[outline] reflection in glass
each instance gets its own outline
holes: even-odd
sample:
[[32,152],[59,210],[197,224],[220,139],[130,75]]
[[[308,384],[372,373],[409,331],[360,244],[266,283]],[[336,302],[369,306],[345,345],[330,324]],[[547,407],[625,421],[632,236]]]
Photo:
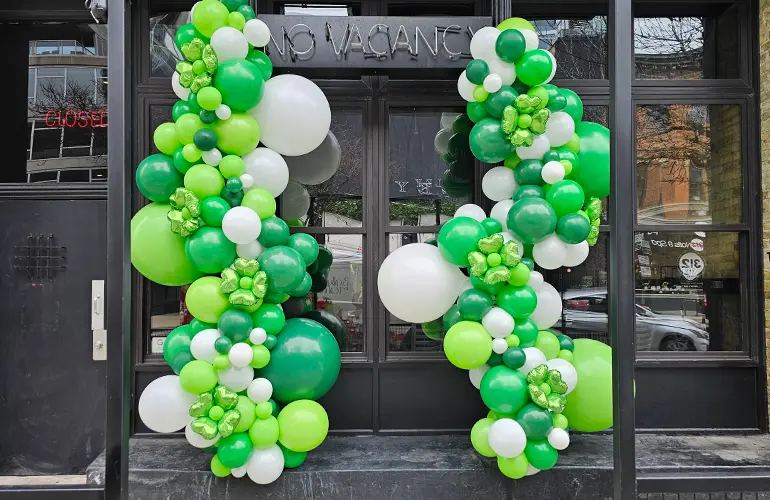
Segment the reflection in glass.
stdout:
[[150,77],[171,77],[175,71],[176,63],[184,58],[175,43],[175,35],[178,27],[191,22],[190,10],[182,12],[172,12],[160,13],[151,17],[149,21],[150,29]]
[[557,71],[554,79],[608,79],[607,56],[608,52],[607,37],[607,18],[603,16],[588,17],[581,19],[563,19],[535,20],[533,23],[540,40],[540,48],[547,50],[553,54],[557,62]]

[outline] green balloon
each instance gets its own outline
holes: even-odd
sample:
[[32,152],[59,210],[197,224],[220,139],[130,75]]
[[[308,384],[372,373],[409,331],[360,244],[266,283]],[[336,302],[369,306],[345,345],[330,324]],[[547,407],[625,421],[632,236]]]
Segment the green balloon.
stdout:
[[502,355],[493,352],[488,360],[486,364],[490,366],[491,367],[498,366],[503,364]]
[[526,475],[529,470],[529,463],[524,453],[517,456],[509,458],[501,457],[497,457],[497,465],[502,474],[511,479],[520,479],[526,476]]
[[288,246],[298,252],[307,266],[311,265],[317,259],[319,252],[319,245],[315,238],[308,234],[299,233],[292,235],[289,239]]
[[192,20],[193,24],[198,31],[205,36],[210,38],[216,30],[227,25],[227,21],[229,12],[226,6],[218,1],[203,1],[196,4],[196,8],[192,12]]
[[221,0],[221,3],[227,8],[229,12],[234,12],[239,11],[239,7],[248,5],[249,0]]
[[[159,151],[167,155],[173,155],[174,153],[181,145],[177,139],[175,123],[171,122],[161,124],[157,127],[153,135],[153,140],[156,147]],[[188,115],[183,115],[181,118]]]
[[481,102],[468,102],[466,105],[466,113],[471,121],[474,123],[476,123],[488,116],[485,103]]
[[263,328],[268,334],[275,335],[280,334],[285,325],[286,321],[284,314],[283,309],[275,304],[265,303],[256,311],[251,314],[254,326],[254,327]]
[[445,223],[440,230],[438,236],[438,247],[443,258],[455,265],[460,266],[468,266],[468,254],[477,249],[477,241],[488,236],[483,226],[477,220],[467,217],[456,217]]
[[184,186],[194,194],[200,200],[210,197],[218,197],[224,187],[224,180],[218,170],[214,167],[203,164],[192,166],[184,176]]
[[514,194],[513,199],[514,203],[520,201],[521,199],[530,197],[545,198],[545,192],[542,187],[535,185],[523,185],[518,188]]
[[483,279],[475,276],[471,273],[470,280],[472,285],[475,289],[483,291],[492,296],[496,296],[507,284],[504,282],[497,283],[493,285],[490,285],[483,281]]
[[194,133],[193,141],[196,147],[202,151],[209,151],[215,148],[217,143],[217,139],[216,135],[212,130],[208,129],[201,129]]
[[503,32],[512,29],[516,29],[520,31],[526,30],[531,31],[535,31],[534,27],[530,22],[525,19],[518,17],[513,17],[504,20],[497,25],[498,30],[503,31]]
[[454,175],[449,168],[442,173],[442,187],[450,197],[457,198],[461,198],[468,195],[470,193],[471,185],[470,180],[464,180]]
[[227,310],[230,305],[226,296],[220,290],[221,278],[213,276],[205,276],[194,281],[187,290],[185,297],[185,302],[189,313],[201,321],[216,324],[220,316]]
[[454,325],[462,321],[462,316],[460,313],[459,308],[457,304],[455,304],[443,315],[442,319],[443,331],[446,332],[450,330]]
[[214,111],[206,110],[202,110],[198,113],[200,118],[203,123],[209,125],[213,123],[218,119]]
[[488,436],[491,425],[495,422],[490,418],[482,418],[474,424],[471,430],[470,438],[474,449],[483,456],[488,457],[495,457],[496,455],[495,451],[490,447]]
[[548,434],[553,427],[553,418],[550,411],[542,408],[533,403],[529,403],[519,410],[516,416],[516,421],[520,424],[529,440],[542,440],[547,438]]
[[518,347],[509,347],[502,356],[503,363],[507,367],[515,370],[525,365],[526,359],[526,355],[522,348]]
[[575,213],[565,215],[558,220],[556,228],[556,233],[559,238],[566,243],[571,244],[576,244],[585,240],[589,235],[591,227],[589,220],[583,215]]
[[493,118],[484,118],[476,123],[470,133],[469,142],[471,150],[474,156],[482,162],[491,163],[497,163],[502,161],[514,152],[514,147],[505,137],[502,132],[500,121]]
[[136,171],[136,184],[142,194],[150,200],[163,203],[167,203],[169,198],[175,191],[179,187],[183,185],[182,177],[174,166],[173,161],[171,157],[163,154],[153,154],[143,160],[139,165]]
[[273,69],[273,65],[268,56],[262,51],[252,47],[247,55],[246,60],[256,66],[259,70],[264,81],[267,81],[272,75]]
[[466,67],[466,76],[468,80],[476,85],[482,85],[486,77],[488,76],[490,72],[488,64],[482,59],[475,59],[470,61]]
[[513,82],[512,87],[520,94],[526,94],[528,91],[530,87],[519,79],[517,79]]
[[285,245],[289,244],[290,234],[288,225],[281,219],[277,217],[269,217],[269,218],[262,220],[262,228],[258,240],[263,247],[269,248],[274,246]]
[[533,86],[543,84],[550,77],[553,67],[554,61],[549,53],[541,48],[526,52],[516,63],[516,75],[519,80],[528,85]]
[[292,401],[282,409],[277,417],[280,428],[280,443],[288,449],[297,452],[306,452],[316,448],[325,438],[328,432],[329,424],[328,416],[322,406],[315,401],[307,400]]
[[291,297],[295,297],[297,298],[306,296],[310,291],[312,287],[312,278],[309,273],[306,272],[302,281],[296,288],[288,292]]
[[303,318],[294,318],[286,321],[285,326],[278,337],[278,343],[271,353],[271,362],[259,372],[259,376],[269,379],[273,386],[273,399],[283,403],[288,403],[302,399],[318,399],[328,392],[336,380],[339,373],[341,356],[337,342],[329,330],[318,322]]
[[279,443],[279,446],[284,456],[284,467],[291,469],[299,467],[305,460],[307,456],[307,452],[297,452],[289,449]]
[[531,271],[526,264],[520,262],[518,265],[511,269],[511,275],[508,281],[511,285],[518,286],[522,286],[526,285],[529,280],[531,273]]
[[218,381],[216,372],[211,364],[205,361],[199,360],[193,360],[185,365],[180,372],[179,377],[179,381],[182,388],[188,392],[196,395],[213,390],[216,386]]
[[280,431],[279,424],[276,418],[270,415],[267,419],[257,419],[253,424],[249,431],[249,437],[255,448],[267,448],[272,446],[278,442]]
[[571,352],[574,351],[574,343],[573,339],[568,336],[560,333],[557,337],[559,341],[560,346],[560,350],[567,350]]
[[446,333],[443,346],[446,357],[454,366],[467,370],[481,366],[486,363],[492,353],[492,338],[483,326],[479,323],[471,321],[460,321],[450,328]]
[[495,48],[497,56],[502,60],[509,63],[514,63],[520,59],[524,53],[526,48],[526,41],[524,35],[517,29],[508,29],[501,32],[496,41]]
[[[210,466],[212,473],[217,477],[224,478],[230,475],[232,471],[230,468],[222,464],[220,459],[218,455],[214,455],[211,461]],[[215,445],[205,450],[216,454],[217,449]]]
[[528,384],[525,376],[519,372],[502,365],[498,365],[488,370],[481,380],[480,389],[481,398],[486,406],[497,413],[509,415],[513,414],[523,407],[529,400]]
[[609,183],[610,175],[610,143],[609,130],[604,126],[590,122],[578,122],[576,126],[576,133],[580,139],[579,168],[573,168],[569,178],[577,182],[582,187],[586,197],[596,197],[602,199],[608,196],[610,191]]
[[192,112],[190,105],[185,101],[180,100],[173,105],[172,112],[172,117],[175,122],[182,116],[185,114],[193,113]]
[[207,226],[221,227],[224,216],[231,207],[223,198],[216,196],[204,198],[200,203],[201,217],[204,222]]
[[[529,257],[523,257],[521,261],[521,263],[525,265],[530,271],[534,271],[534,262],[531,256]],[[525,247],[525,251],[526,253],[526,249]]]
[[202,108],[198,102],[197,95],[197,93],[190,92],[188,96],[187,101],[193,113],[198,114],[202,111]]
[[526,458],[533,467],[540,470],[547,470],[553,467],[558,460],[558,453],[546,440],[538,441],[528,440],[526,445],[525,452]]
[[514,172],[514,176],[516,181],[519,186],[531,185],[540,186],[544,184],[541,173],[542,172],[543,164],[541,161],[533,159],[529,159],[520,161]]
[[175,167],[180,173],[184,174],[195,164],[188,161],[184,158],[183,151],[183,147],[180,146],[173,154],[173,163]]
[[491,296],[482,291],[472,288],[462,292],[459,297],[457,302],[460,313],[464,320],[473,321],[481,321],[482,317],[488,313],[494,306],[494,302]]
[[518,92],[509,86],[503,86],[498,91],[491,94],[489,96],[485,102],[487,113],[495,118],[501,119],[504,109],[508,106],[513,104],[518,96]]
[[245,112],[257,105],[264,94],[264,85],[265,81],[259,67],[245,59],[230,59],[220,64],[214,77],[213,86],[221,93],[223,103],[227,105],[234,111]]
[[233,154],[239,156],[244,156],[255,149],[259,142],[260,132],[259,126],[254,118],[247,113],[234,113],[226,120],[219,120],[212,125],[212,128],[217,135],[218,143],[218,147],[224,154]]
[[240,395],[238,398],[238,402],[235,409],[240,413],[241,417],[238,423],[234,429],[234,433],[239,433],[248,432],[248,431],[257,419],[256,410],[256,405],[246,396]]
[[533,197],[529,197],[520,200],[513,205],[507,216],[507,227],[517,239],[525,244],[533,244],[539,242],[554,231],[557,223],[557,217],[553,207],[547,201],[540,198]]
[[517,318],[518,320],[514,328],[514,333],[520,340],[519,346],[523,348],[534,346],[538,336],[538,326],[530,319],[522,320]]
[[600,342],[588,339],[575,339],[573,354],[574,358],[573,362],[579,381],[574,390],[567,395],[567,404],[563,413],[568,420],[570,428],[584,432],[596,432],[610,428],[613,420],[612,397],[612,350],[609,346]]
[[442,321],[434,320],[435,321],[426,322],[421,324],[421,328],[426,337],[432,340],[438,341],[442,340],[445,332]]
[[196,132],[207,127],[201,120],[197,113],[189,113],[181,116],[175,123],[175,129],[177,141],[181,144],[185,145],[194,143],[194,136]]
[[193,24],[189,23],[178,27],[175,36],[176,47],[180,50],[187,43],[191,42],[195,38],[199,38],[206,43],[208,42],[208,38],[204,36],[197,30]]
[[[347,328],[341,319],[333,313],[325,310],[312,310],[307,312],[303,313],[301,317],[315,321],[323,325],[330,331],[337,341],[341,352],[346,352],[348,346],[350,334]],[[443,329],[441,329],[441,337],[443,337]]]
[[177,376],[183,367],[193,359],[189,349],[193,334],[190,325],[182,325],[171,331],[166,338],[163,345],[163,353],[165,361],[172,369]]
[[553,112],[560,111],[564,109],[567,105],[567,98],[560,94],[557,94],[549,99],[547,106],[549,110]]
[[302,283],[305,276],[305,265],[300,254],[294,249],[284,246],[275,246],[266,249],[259,257],[258,261],[262,270],[267,274],[268,280],[268,286],[272,289],[280,292],[287,293],[293,290]]
[[151,281],[167,286],[181,286],[191,283],[202,275],[188,259],[185,253],[185,240],[171,231],[167,216],[170,206],[156,203],[151,203],[135,214],[131,222],[131,262],[140,273]]
[[527,317],[534,312],[537,305],[537,296],[534,290],[528,285],[518,287],[511,285],[507,285],[497,294],[496,301],[498,306],[504,310],[519,322],[519,320]]
[[218,329],[235,343],[245,341],[248,337],[254,325],[251,316],[245,311],[237,309],[230,309],[221,314],[217,324]]
[[498,233],[502,231],[502,224],[498,220],[491,218],[486,218],[480,222],[485,230],[488,236]]
[[559,92],[566,100],[566,105],[562,110],[571,116],[576,124],[581,122],[583,115],[584,109],[582,101],[578,95],[574,91],[564,88],[559,90]]
[[567,214],[574,213],[581,209],[585,201],[584,191],[580,185],[573,180],[562,180],[552,185],[546,194],[545,199],[553,208],[558,218]]
[[185,251],[187,256],[190,261],[197,269],[206,274],[219,274],[224,269],[230,266],[236,258],[236,245],[226,238],[221,228],[204,226],[186,239]]
[[267,190],[259,188],[254,188],[245,193],[245,194],[240,206],[245,206],[252,209],[261,219],[265,219],[275,215],[276,207],[276,200]]
[[[253,449],[253,445],[249,437],[246,433],[233,433],[225,438],[221,438],[217,444],[218,450],[217,454],[222,464],[231,469],[241,467],[245,465]],[[197,6],[208,4],[213,2],[201,2]]]
[[241,13],[246,21],[253,19],[256,19],[256,15],[254,10],[251,6],[247,5],[241,5],[237,10],[237,12]]
[[272,290],[268,287],[267,293],[264,298],[264,303],[275,304],[282,304],[286,302],[290,299],[289,295],[283,292],[279,292]]
[[538,332],[536,341],[534,347],[538,348],[545,356],[547,360],[549,360],[557,357],[561,349],[559,340],[555,334],[547,330],[543,330]]
[[214,345],[216,351],[220,354],[228,354],[232,348],[233,344],[231,339],[225,336],[220,336],[222,337],[217,338]]

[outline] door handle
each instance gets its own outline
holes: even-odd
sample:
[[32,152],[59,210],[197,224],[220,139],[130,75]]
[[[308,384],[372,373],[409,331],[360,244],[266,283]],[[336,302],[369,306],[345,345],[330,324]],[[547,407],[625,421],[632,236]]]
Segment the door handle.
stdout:
[[104,327],[104,280],[92,280],[91,309],[92,348],[92,360],[103,361],[107,359],[106,342],[106,331]]

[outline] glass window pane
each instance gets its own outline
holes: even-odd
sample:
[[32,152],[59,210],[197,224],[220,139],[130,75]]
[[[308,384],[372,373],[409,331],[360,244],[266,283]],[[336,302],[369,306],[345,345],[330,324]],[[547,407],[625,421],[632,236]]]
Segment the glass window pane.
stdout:
[[60,153],[61,139],[62,129],[58,128],[37,128],[37,124],[33,134],[32,159],[60,158]]
[[554,56],[557,62],[557,71],[554,79],[608,79],[607,56],[608,52],[607,37],[607,18],[603,16],[587,17],[578,19],[544,19],[532,21],[540,40],[540,48],[550,51]]
[[35,55],[57,55],[60,53],[59,44],[60,42],[57,40],[37,40],[35,48]]
[[330,4],[291,4],[284,5],[281,13],[285,15],[322,16],[339,16],[360,15],[360,12],[356,13],[353,8],[360,11],[360,7],[347,4],[332,5]]
[[68,127],[64,129],[63,146],[66,147],[81,146],[90,147],[91,141],[91,128],[81,128],[76,126],[74,127]]
[[191,22],[190,10],[182,12],[165,12],[154,15],[149,19],[150,27],[150,77],[171,77],[175,70],[176,63],[184,58],[175,43],[175,36],[177,28],[182,25]]
[[28,99],[32,100],[34,99],[35,85],[35,68],[29,68],[28,73],[28,84],[27,88],[28,90]]
[[75,147],[73,148],[66,148],[62,149],[62,157],[77,157],[90,156],[90,147]]
[[65,79],[58,77],[41,77],[41,71],[39,70],[37,82],[36,95],[37,95],[36,104],[40,107],[40,111],[47,109],[66,109],[67,101],[65,93]]
[[66,88],[67,104],[71,109],[82,110],[92,109],[95,104],[95,70],[92,68],[67,68]]
[[741,162],[741,111],[739,105],[706,105],[678,104],[674,105],[647,105],[637,107],[637,196],[638,220],[639,224],[700,223],[741,223],[742,185]]

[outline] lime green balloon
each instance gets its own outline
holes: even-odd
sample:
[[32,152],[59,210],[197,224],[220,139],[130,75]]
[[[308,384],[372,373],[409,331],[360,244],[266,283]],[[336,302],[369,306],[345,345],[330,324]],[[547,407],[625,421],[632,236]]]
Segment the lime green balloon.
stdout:
[[503,365],[498,365],[488,370],[481,380],[480,391],[482,400],[487,407],[499,414],[512,415],[529,402],[528,384],[525,376],[516,370],[511,369]]
[[286,222],[277,217],[269,217],[269,218],[262,220],[262,228],[258,240],[261,245],[267,248],[280,245],[287,245],[290,239],[290,231]]
[[239,412],[241,416],[239,421],[233,431],[237,433],[244,432],[248,432],[251,427],[256,420],[257,419],[256,406],[247,396],[239,395],[237,405],[235,409]]
[[198,2],[192,12],[192,22],[195,28],[203,35],[210,38],[216,30],[227,25],[229,12],[226,6],[221,3],[217,0],[206,0]]
[[279,443],[279,446],[284,456],[284,467],[291,469],[299,467],[305,460],[307,456],[307,452],[297,452],[289,449]]
[[488,457],[495,457],[496,454],[489,444],[488,434],[491,426],[494,422],[494,420],[490,418],[482,418],[473,425],[470,436],[472,445],[477,452],[483,456]]
[[[158,150],[167,155],[173,155],[177,148],[181,147],[181,143],[178,141],[176,133],[176,124],[172,122],[168,122],[160,125],[156,128],[153,137],[154,143]],[[182,115],[181,120],[185,116],[196,116],[188,114],[186,115]]]
[[225,178],[239,177],[245,172],[245,163],[241,157],[234,155],[228,155],[223,157],[218,167],[221,173]]
[[270,335],[278,335],[285,325],[286,319],[282,308],[275,304],[264,303],[259,309],[251,314],[253,322],[255,328],[262,328]]
[[595,197],[602,199],[608,196],[610,191],[610,144],[609,129],[599,124],[591,122],[578,122],[576,126],[576,133],[580,139],[580,148],[579,152],[580,166],[573,169],[569,177],[582,187],[586,198]]
[[202,219],[207,226],[218,227],[222,227],[222,221],[227,211],[231,208],[227,201],[218,196],[212,196],[204,199],[200,202],[201,216]]
[[217,444],[218,450],[217,454],[222,464],[227,467],[232,468],[242,467],[247,461],[253,450],[253,445],[249,437],[246,433],[235,433],[221,439]]
[[561,349],[559,339],[551,332],[546,330],[542,330],[538,332],[534,346],[543,352],[547,360],[553,359],[557,357]]
[[521,80],[525,84],[533,86],[542,84],[550,77],[553,67],[553,59],[544,49],[536,49],[525,53],[515,64],[517,79]]
[[248,432],[251,441],[255,448],[267,448],[277,443],[278,442],[280,429],[278,420],[272,416],[267,417],[269,418],[255,420]]
[[514,148],[510,141],[506,139],[502,132],[500,121],[490,117],[479,120],[471,131],[469,138],[469,142],[471,150],[474,156],[482,162],[491,163],[497,163],[504,160],[514,152]]
[[268,285],[272,290],[287,293],[293,290],[302,283],[306,273],[305,269],[306,267],[300,254],[295,250],[291,248],[283,246],[274,246],[263,251],[258,258],[261,269],[267,274],[268,280]]
[[559,93],[566,98],[567,105],[562,110],[571,116],[576,124],[580,123],[582,120],[584,109],[582,101],[576,93],[570,89],[564,88],[559,89]]
[[558,451],[553,448],[546,440],[538,441],[528,440],[525,450],[525,454],[530,464],[535,468],[541,470],[547,470],[552,468],[558,460]]
[[245,112],[257,105],[264,94],[264,79],[260,70],[256,65],[244,59],[230,59],[220,64],[214,77],[213,85],[221,94],[222,102],[227,105],[234,111]]
[[523,30],[535,31],[534,26],[528,21],[520,17],[513,17],[503,21],[496,26],[501,31],[512,29]]
[[254,118],[247,113],[234,113],[226,120],[219,120],[211,126],[214,131],[217,135],[217,141],[218,147],[223,153],[244,156],[255,149],[260,140],[260,131],[259,126]]
[[246,21],[244,15],[239,12],[230,12],[228,19],[228,25],[240,31],[242,31],[245,25]]
[[210,466],[212,472],[216,477],[225,478],[231,474],[231,469],[223,465],[218,455],[214,455],[211,461]]
[[182,149],[182,155],[186,161],[193,163],[198,162],[202,156],[202,151],[193,144],[185,144]]
[[555,428],[559,428],[565,430],[568,428],[568,423],[569,425],[568,419],[562,414],[555,414],[553,417],[554,422],[554,426]]
[[194,194],[200,200],[210,197],[218,197],[224,187],[224,180],[219,171],[210,165],[200,164],[192,167],[188,170],[184,177],[184,186]]
[[439,232],[438,239],[438,247],[442,257],[454,265],[463,266],[468,266],[468,254],[477,249],[477,243],[479,239],[486,237],[486,232],[483,226],[477,220],[467,217],[457,217],[450,220],[444,224]]
[[245,193],[241,205],[250,208],[259,215],[260,219],[265,219],[275,215],[276,207],[276,202],[274,197],[267,190],[259,188],[254,188]]
[[261,369],[268,365],[270,361],[271,357],[270,351],[266,346],[262,345],[256,345],[252,347],[252,360],[250,366],[257,369]]
[[184,155],[184,147],[180,146],[176,150],[173,155],[173,162],[175,167],[179,172],[183,174],[187,172],[194,164],[186,159]]
[[483,326],[479,323],[471,321],[461,321],[450,328],[445,335],[443,347],[448,360],[455,366],[467,370],[481,366],[486,363],[492,352],[492,338]]
[[326,436],[329,428],[329,422],[327,414],[321,405],[314,401],[308,400],[298,400],[290,403],[280,411],[277,421],[280,427],[280,442],[284,447],[297,452],[307,452],[319,446]]
[[180,286],[188,284],[200,277],[203,274],[194,267],[185,254],[185,243],[184,239],[170,230],[170,226],[167,216],[170,206],[156,203],[151,203],[135,214],[131,222],[131,262],[140,273],[151,281],[167,286]]
[[178,142],[185,145],[194,143],[194,136],[197,131],[207,127],[200,118],[198,114],[188,113],[180,117],[175,124],[176,137]]
[[193,234],[187,238],[185,248],[186,254],[191,263],[200,271],[207,274],[220,274],[222,270],[230,266],[236,258],[236,245],[226,238],[221,228],[204,226],[200,228]]
[[205,87],[199,90],[198,95],[198,104],[205,110],[214,111],[222,102],[222,95],[216,88],[208,86],[210,87]]
[[529,280],[531,272],[527,266],[520,262],[517,266],[511,269],[511,275],[508,281],[508,283],[514,286],[524,286]]
[[[577,154],[580,150],[580,139],[577,134],[573,134],[573,135],[567,143],[563,147]],[[577,167],[573,162],[573,168]]]
[[267,81],[272,75],[273,69],[273,65],[268,56],[261,50],[251,47],[247,56],[245,59],[255,65],[259,70],[264,80]]
[[567,418],[572,429],[585,432],[596,432],[610,428],[613,420],[612,397],[612,350],[609,346],[600,342],[588,339],[574,339],[573,364],[577,373],[579,382],[573,391],[567,395],[567,404],[563,413]]
[[203,322],[216,324],[220,316],[227,310],[230,305],[228,299],[220,290],[221,278],[213,276],[205,276],[194,281],[190,286],[185,295],[185,302],[189,313]]
[[301,233],[292,235],[289,239],[289,247],[294,249],[301,255],[307,267],[315,262],[319,254],[319,246],[317,241],[312,235]]
[[169,198],[182,183],[182,177],[175,167],[171,157],[163,154],[153,154],[143,160],[137,168],[135,177],[137,186],[143,195],[153,201],[164,203],[168,203]]
[[218,381],[216,372],[211,364],[205,361],[199,360],[195,360],[186,364],[179,374],[179,379],[181,387],[186,391],[196,395],[213,390],[216,386]]
[[500,471],[507,477],[513,479],[520,479],[526,476],[529,469],[529,463],[524,452],[523,454],[511,458],[497,457],[497,464]]

